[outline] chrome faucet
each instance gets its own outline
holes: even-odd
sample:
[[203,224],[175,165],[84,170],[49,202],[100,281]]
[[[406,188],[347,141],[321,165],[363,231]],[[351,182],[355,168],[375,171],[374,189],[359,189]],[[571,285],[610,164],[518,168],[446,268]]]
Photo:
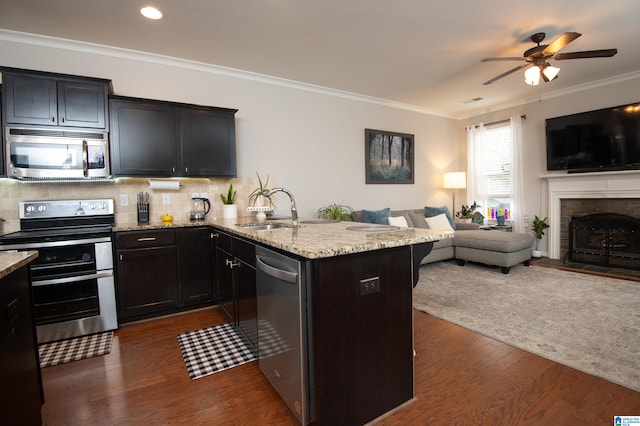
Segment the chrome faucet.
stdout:
[[294,227],[298,227],[298,218],[297,209],[294,196],[291,192],[286,189],[282,187],[278,187],[271,189],[266,189],[263,194],[264,196],[268,197],[278,192],[282,192],[286,193],[289,197],[291,202],[291,210],[292,224]]

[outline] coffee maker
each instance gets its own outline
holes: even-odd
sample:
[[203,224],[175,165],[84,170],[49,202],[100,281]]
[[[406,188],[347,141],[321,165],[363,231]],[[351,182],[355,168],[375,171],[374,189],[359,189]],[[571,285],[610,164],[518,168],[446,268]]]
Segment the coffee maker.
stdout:
[[189,220],[204,220],[207,213],[209,213],[211,207],[210,202],[207,198],[197,197],[192,197],[192,208],[189,214]]

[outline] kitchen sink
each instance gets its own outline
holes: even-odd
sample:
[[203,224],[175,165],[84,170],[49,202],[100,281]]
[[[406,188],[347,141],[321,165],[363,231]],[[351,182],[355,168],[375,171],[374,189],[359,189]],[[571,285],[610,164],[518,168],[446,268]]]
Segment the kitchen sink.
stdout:
[[241,223],[236,225],[243,228],[251,230],[265,230],[282,229],[291,228],[292,225],[284,223],[277,223],[273,222],[271,223]]

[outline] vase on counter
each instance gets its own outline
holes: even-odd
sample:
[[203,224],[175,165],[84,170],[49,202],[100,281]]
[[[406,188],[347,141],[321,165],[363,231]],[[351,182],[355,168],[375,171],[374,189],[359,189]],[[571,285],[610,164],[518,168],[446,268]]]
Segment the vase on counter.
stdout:
[[223,208],[222,215],[223,219],[233,219],[237,218],[237,205],[235,204],[223,204]]

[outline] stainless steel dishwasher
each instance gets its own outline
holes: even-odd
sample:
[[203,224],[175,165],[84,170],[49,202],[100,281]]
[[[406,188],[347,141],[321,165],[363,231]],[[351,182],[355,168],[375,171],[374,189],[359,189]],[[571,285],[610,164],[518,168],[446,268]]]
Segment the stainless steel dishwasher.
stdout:
[[259,367],[285,402],[303,425],[310,423],[314,418],[311,369],[311,353],[307,330],[308,325],[307,296],[304,263],[292,258],[257,245],[256,252],[258,329],[258,349]]

